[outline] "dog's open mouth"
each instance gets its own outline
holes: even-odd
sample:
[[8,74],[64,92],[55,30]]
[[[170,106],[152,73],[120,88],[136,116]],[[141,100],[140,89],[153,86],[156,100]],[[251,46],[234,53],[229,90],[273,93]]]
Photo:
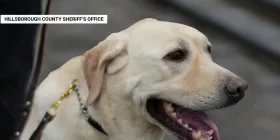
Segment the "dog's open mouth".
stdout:
[[186,140],[220,140],[219,133],[217,128],[213,121],[210,120],[207,115],[203,112],[195,111],[190,109],[184,108],[180,106],[170,102],[158,99],[149,99],[147,102],[147,112],[156,120],[175,134],[179,139]]

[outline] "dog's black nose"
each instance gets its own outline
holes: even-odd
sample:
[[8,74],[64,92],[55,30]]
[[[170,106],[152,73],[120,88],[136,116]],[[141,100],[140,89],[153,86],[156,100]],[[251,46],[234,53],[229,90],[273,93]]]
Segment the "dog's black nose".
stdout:
[[225,91],[227,95],[229,100],[229,104],[234,104],[241,100],[244,96],[245,92],[248,88],[248,85],[246,81],[240,78],[236,78],[238,79],[234,79],[228,80],[230,81],[226,84],[225,89]]

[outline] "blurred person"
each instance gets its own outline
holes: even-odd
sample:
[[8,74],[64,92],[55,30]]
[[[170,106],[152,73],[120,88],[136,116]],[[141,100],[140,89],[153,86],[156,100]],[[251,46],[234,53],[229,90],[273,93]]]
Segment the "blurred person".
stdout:
[[[36,63],[35,59],[37,55],[36,50],[36,38],[39,26],[35,24],[1,24],[0,29],[0,49],[1,47],[0,55],[1,59],[0,80],[0,132],[1,130],[0,139],[2,140],[17,139],[17,136],[19,136],[22,130],[28,115],[29,106],[31,106],[33,94],[33,88],[36,83],[38,75],[34,74],[34,70]],[[37,15],[41,14],[41,0],[0,0],[0,15]]]

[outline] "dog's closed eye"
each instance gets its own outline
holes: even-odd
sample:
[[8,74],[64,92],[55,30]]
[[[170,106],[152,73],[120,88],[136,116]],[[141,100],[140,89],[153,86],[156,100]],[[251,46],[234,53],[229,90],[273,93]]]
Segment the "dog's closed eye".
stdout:
[[164,59],[169,61],[180,62],[186,59],[187,55],[187,51],[183,49],[176,49],[176,50],[171,52],[164,56]]

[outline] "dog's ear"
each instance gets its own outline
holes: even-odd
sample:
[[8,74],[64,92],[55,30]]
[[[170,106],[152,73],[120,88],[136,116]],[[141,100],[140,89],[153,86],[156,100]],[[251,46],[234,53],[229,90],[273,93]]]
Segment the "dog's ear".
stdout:
[[104,75],[107,74],[113,74],[117,72],[123,68],[127,63],[128,61],[128,57],[126,48],[127,42],[126,37],[125,39],[123,35],[116,34],[112,34],[103,41],[96,46],[89,50],[84,54],[83,69],[84,76],[89,90],[89,94],[87,100],[87,105],[89,105],[95,102],[98,98],[100,96],[103,85],[104,79]]

